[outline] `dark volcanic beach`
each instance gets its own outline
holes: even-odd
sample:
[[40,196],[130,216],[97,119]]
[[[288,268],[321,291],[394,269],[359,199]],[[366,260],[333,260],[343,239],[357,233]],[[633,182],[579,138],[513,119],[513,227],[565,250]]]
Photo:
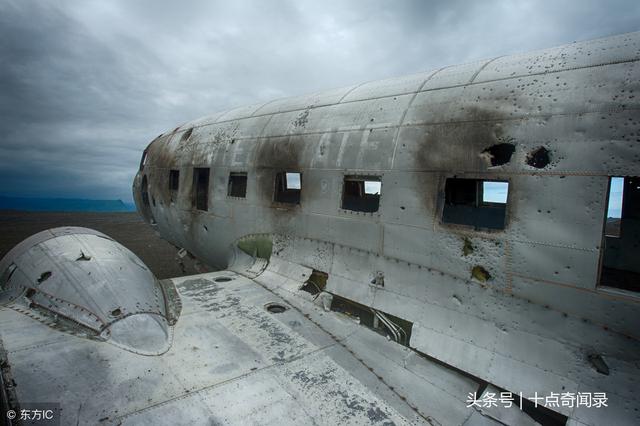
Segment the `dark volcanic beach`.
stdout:
[[0,259],[4,256],[11,248],[24,239],[38,232],[51,228],[63,226],[77,226],[91,228],[107,234],[135,253],[153,272],[157,278],[162,279],[198,273],[193,267],[191,262],[186,262],[186,272],[183,272],[176,258],[177,249],[154,234],[154,231],[140,218],[136,212],[100,213],[88,212],[32,212],[5,210],[0,210]]

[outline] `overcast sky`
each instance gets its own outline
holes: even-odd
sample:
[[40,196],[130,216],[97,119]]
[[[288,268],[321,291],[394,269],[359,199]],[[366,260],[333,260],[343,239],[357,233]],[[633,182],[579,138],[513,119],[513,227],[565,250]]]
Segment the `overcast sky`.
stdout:
[[74,0],[41,1],[29,0],[0,0],[0,195],[14,195],[131,200],[131,184],[142,150],[156,135],[185,121],[236,106],[416,72],[479,59],[541,48],[640,29],[640,0],[470,1],[348,1],[242,1]]

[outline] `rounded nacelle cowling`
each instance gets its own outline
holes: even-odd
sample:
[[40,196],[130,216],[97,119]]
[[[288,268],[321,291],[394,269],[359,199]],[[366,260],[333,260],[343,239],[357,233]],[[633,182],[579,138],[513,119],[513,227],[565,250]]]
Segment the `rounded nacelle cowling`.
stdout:
[[102,233],[87,228],[63,227],[40,232],[19,243],[0,262],[0,305],[6,305],[39,320],[56,329],[109,342],[128,350],[145,355],[161,354],[170,348],[171,325],[176,319],[169,316],[166,292],[152,273],[137,256],[117,242]]

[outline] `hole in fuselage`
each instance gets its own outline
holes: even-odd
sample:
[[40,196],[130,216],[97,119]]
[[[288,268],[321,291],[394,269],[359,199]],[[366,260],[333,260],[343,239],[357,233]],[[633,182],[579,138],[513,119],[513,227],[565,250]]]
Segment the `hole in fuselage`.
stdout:
[[544,147],[539,147],[539,148],[529,153],[527,157],[527,164],[535,168],[542,168],[546,167],[549,163],[550,159],[549,151]]
[[501,165],[505,164],[509,162],[515,150],[515,145],[508,143],[500,143],[492,146],[486,149],[482,153],[483,157],[487,159],[492,167]]
[[313,270],[312,274],[307,281],[300,289],[314,295],[321,293],[325,289],[328,277],[328,274],[317,270]]
[[359,324],[371,329],[380,334],[389,336],[396,342],[406,346],[410,340],[413,323],[401,318],[382,311],[376,311],[369,307],[347,299],[334,295],[332,300],[331,309],[333,311],[342,313],[356,320]]
[[39,284],[40,284],[48,279],[52,276],[52,272],[50,271],[46,271],[41,274],[37,281],[38,283]]
[[274,314],[281,313],[287,310],[287,308],[283,305],[276,303],[272,303],[265,305],[265,309],[269,312]]
[[228,277],[219,277],[214,279],[215,282],[227,282],[232,281],[232,278]]

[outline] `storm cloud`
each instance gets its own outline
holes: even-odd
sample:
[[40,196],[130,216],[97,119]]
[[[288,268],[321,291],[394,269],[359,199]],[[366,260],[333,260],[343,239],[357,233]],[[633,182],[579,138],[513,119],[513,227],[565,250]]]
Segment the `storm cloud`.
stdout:
[[232,107],[442,67],[449,65],[640,29],[640,2],[630,1],[416,1],[198,1],[164,2],[149,0],[70,1],[0,0],[0,195],[96,198],[131,200],[130,186],[143,148],[157,135],[186,121]]

